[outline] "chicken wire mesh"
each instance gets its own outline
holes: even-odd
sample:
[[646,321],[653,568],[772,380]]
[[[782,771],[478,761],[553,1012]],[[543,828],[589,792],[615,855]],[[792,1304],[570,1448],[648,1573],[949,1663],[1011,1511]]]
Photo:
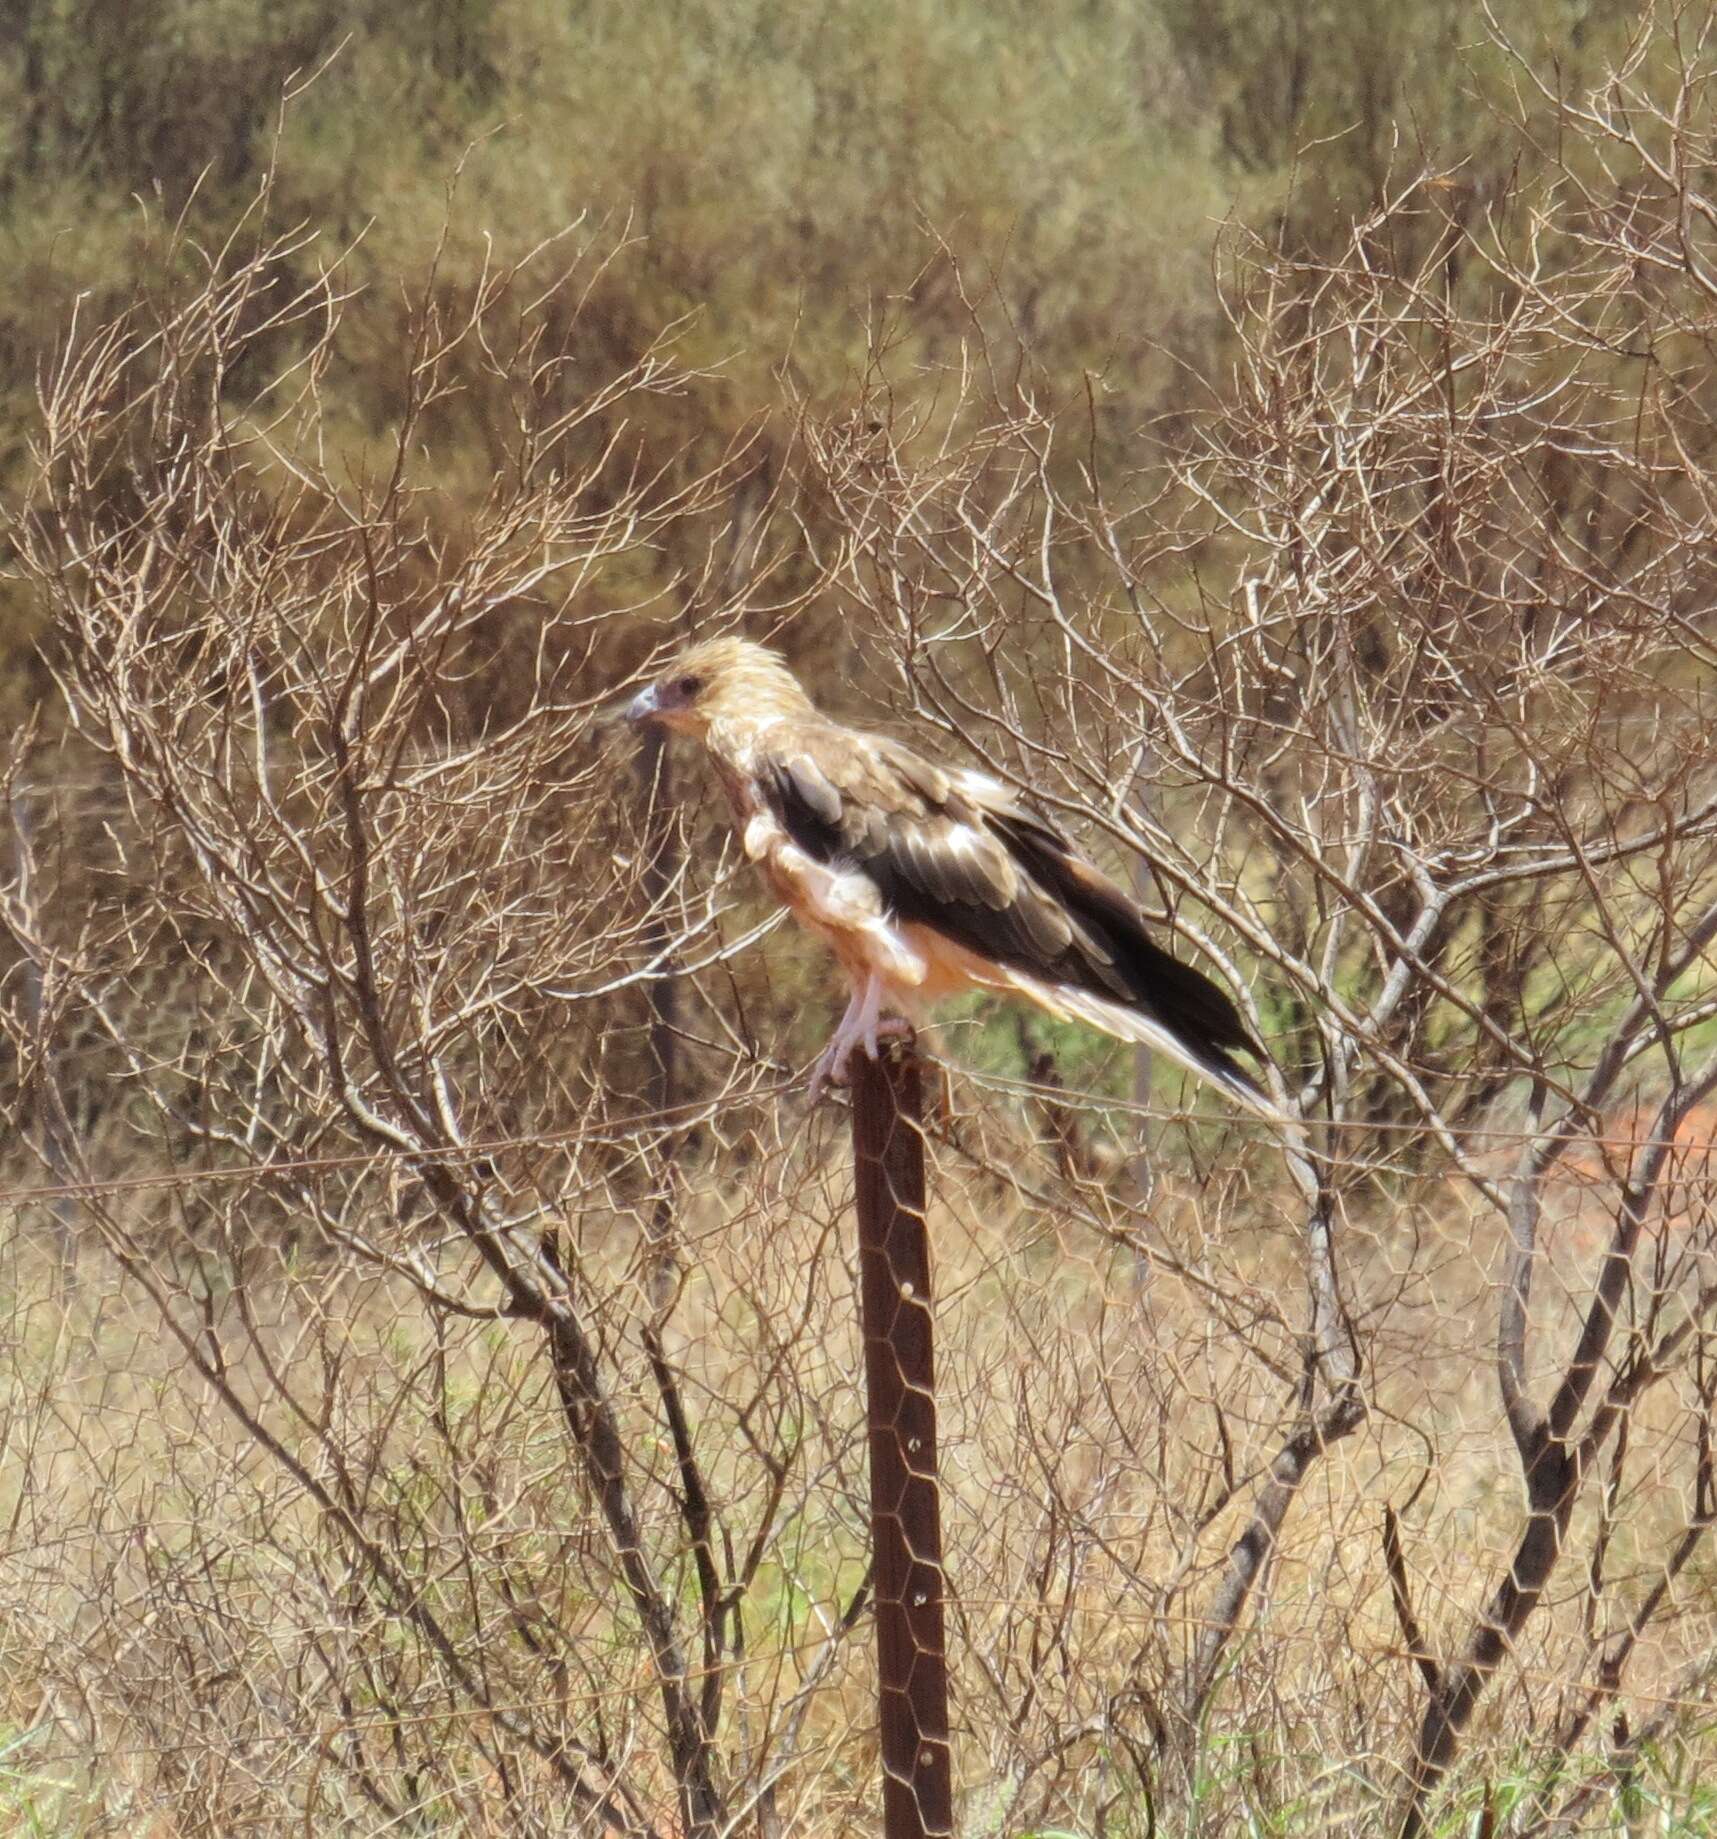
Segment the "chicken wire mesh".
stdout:
[[[1709,151],[1673,89],[1663,106],[1570,120],[1601,152],[1556,196],[1497,200],[1481,222],[1449,183],[1409,186],[1324,264],[1241,244],[1222,272],[1239,358],[1217,409],[1159,437],[1156,469],[1122,483],[1101,471],[1093,401],[1063,414],[981,364],[793,426],[793,463],[760,488],[748,453],[645,464],[619,431],[685,378],[664,349],[595,385],[579,344],[576,267],[563,295],[424,302],[394,469],[353,479],[327,457],[318,391],[346,303],[293,239],[225,253],[181,299],[75,341],[44,391],[38,477],[15,540],[54,620],[69,733],[20,738],[10,759],[0,1629],[7,1664],[0,1788],[19,1817],[92,1832],[397,1831],[829,1834],[875,1832],[879,1766],[859,1269],[845,1110],[804,1105],[799,1074],[833,1010],[808,956],[751,891],[695,768],[654,755],[641,773],[597,718],[616,688],[689,625],[781,631],[860,705],[1034,793],[1121,871],[1148,860],[1158,925],[1227,981],[1273,1054],[1286,1129],[1235,1117],[1070,1029],[978,1008],[924,1043],[953,1822],[961,1833],[1329,1832],[1706,1830],[1710,1755],[1715,871],[1709,278],[1677,179]],[[522,431],[474,528],[443,527],[428,467],[463,365],[517,391]]]

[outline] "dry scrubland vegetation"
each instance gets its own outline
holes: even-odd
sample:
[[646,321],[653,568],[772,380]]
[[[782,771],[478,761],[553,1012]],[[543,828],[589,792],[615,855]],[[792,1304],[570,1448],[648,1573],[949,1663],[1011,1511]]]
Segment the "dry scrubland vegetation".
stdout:
[[[963,1833],[1708,1832],[1717,1824],[1713,1582],[1717,845],[1712,22],[1547,6],[1498,26],[1465,7],[1105,8],[644,9],[626,23],[513,6],[243,16],[196,4],[22,11],[0,54],[0,205],[15,283],[0,309],[11,707],[3,926],[5,1359],[0,1367],[0,1808],[19,1832],[835,1834],[876,1830],[862,1452],[844,1116],[806,1113],[793,1079],[837,1007],[812,956],[759,906],[702,781],[596,719],[627,674],[689,629],[770,632],[855,714],[920,724],[1038,792],[1243,993],[1302,1126],[1284,1143],[1077,1034],[978,1010],[944,1030],[950,1097],[932,1128],[957,1762]],[[276,123],[281,80],[355,38]]]

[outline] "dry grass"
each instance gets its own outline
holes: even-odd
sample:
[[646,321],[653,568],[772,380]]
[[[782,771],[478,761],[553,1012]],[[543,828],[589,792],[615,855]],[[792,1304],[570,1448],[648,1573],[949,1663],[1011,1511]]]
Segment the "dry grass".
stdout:
[[[938,1314],[958,1781],[973,1829],[1019,1832],[1050,1818],[1140,1832],[1144,1791],[1131,1758],[1191,1662],[1200,1604],[1251,1510],[1247,1480],[1269,1466],[1294,1403],[1271,1364],[1294,1361],[1290,1327],[1269,1328],[1297,1274],[1288,1195],[1270,1187],[1272,1151],[1230,1136],[1207,1183],[1169,1174],[1144,1208],[1068,1187],[1005,1110],[989,1113],[989,1171],[945,1145],[936,1155]],[[310,1656],[333,1642],[353,1677],[400,1637],[383,1615],[340,1619],[343,1574],[321,1513],[160,1333],[160,1318],[90,1239],[69,1274],[44,1250],[40,1207],[11,1210],[5,1244],[5,1548],[0,1577],[11,1730],[37,1734],[21,1755],[36,1780],[66,1780],[45,1831],[192,1833],[219,1817],[251,1831],[386,1829],[334,1768],[342,1724],[431,1732],[445,1786],[418,1799],[425,1830],[504,1831],[498,1779],[477,1738],[483,1714],[449,1704],[427,1677],[340,1708],[306,1689]],[[1204,1717],[1197,1778],[1212,1831],[1250,1814],[1284,1833],[1380,1818],[1417,1710],[1414,1675],[1379,1560],[1382,1503],[1401,1510],[1416,1609],[1436,1652],[1468,1613],[1475,1571],[1495,1572],[1519,1528],[1518,1482],[1490,1371],[1498,1248],[1483,1212],[1426,1178],[1378,1224],[1356,1210],[1339,1235],[1348,1294],[1372,1355],[1367,1429],[1330,1454],[1296,1508]],[[431,1323],[410,1282],[319,1250],[233,1261],[188,1241],[153,1195],[148,1226],[162,1267],[198,1256],[213,1331],[243,1347],[235,1390],[300,1460],[348,1463],[364,1506],[478,1650],[512,1647],[527,1661],[533,1617],[582,1657],[583,1678],[497,1666],[524,1694],[571,1689],[579,1719],[626,1724],[649,1699],[649,1671],[607,1604],[553,1587],[561,1542],[583,1538],[590,1500],[566,1462],[561,1411],[538,1352],[508,1323]],[[799,1685],[863,1572],[865,1486],[847,1170],[839,1118],[805,1118],[787,1102],[780,1140],[692,1174],[678,1218],[683,1269],[667,1350],[698,1413],[706,1476],[736,1536],[754,1519],[765,1478],[746,1446],[754,1406],[788,1428],[794,1498],[746,1595],[744,1660],[731,1664],[734,1720],[761,1731]],[[821,1678],[783,1801],[787,1830],[830,1835],[869,1832],[874,1746],[870,1665],[861,1634]],[[1594,1671],[1587,1592],[1577,1577],[1513,1655],[1475,1735],[1471,1780],[1506,1778]],[[1653,1457],[1629,1478],[1608,1560],[1619,1597],[1638,1596],[1683,1515],[1689,1401],[1664,1392],[1638,1418],[1633,1439]],[[1716,1637],[1717,1596],[1700,1564],[1630,1670],[1626,1703],[1637,1721],[1680,1692]],[[623,1325],[644,1239],[635,1216],[611,1212],[582,1222],[583,1272]],[[1594,1196],[1575,1180],[1550,1231],[1566,1291],[1542,1286],[1545,1341],[1590,1285],[1580,1233]],[[534,1581],[507,1627],[466,1592],[473,1565]],[[335,1433],[293,1421],[262,1367],[301,1375],[294,1394]],[[629,1410],[648,1414],[637,1350],[619,1350]]]

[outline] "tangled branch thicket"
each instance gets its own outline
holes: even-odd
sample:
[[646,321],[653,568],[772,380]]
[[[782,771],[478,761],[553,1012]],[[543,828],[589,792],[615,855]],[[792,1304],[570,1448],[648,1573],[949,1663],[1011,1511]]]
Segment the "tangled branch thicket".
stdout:
[[[630,671],[685,630],[741,624],[855,669],[850,709],[910,717],[1036,794],[1121,869],[1141,862],[1180,947],[1222,970],[1277,1058],[1286,1134],[1154,1097],[1122,1050],[1005,1016],[949,1028],[949,1098],[931,1127],[957,1776],[963,1831],[1346,1830],[1605,1831],[1653,1794],[1691,1819],[1711,1706],[1717,1018],[1717,763],[1713,759],[1717,206],[1706,197],[1708,45],[1671,22],[1592,96],[1520,93],[1538,174],[1491,198],[1444,174],[1401,184],[1330,262],[1231,237],[1219,272],[1236,361],[1204,413],[1140,439],[1141,469],[1117,478],[1095,386],[1059,404],[972,302],[973,360],[958,377],[913,378],[879,345],[872,389],[836,419],[801,418],[790,473],[733,453],[651,453],[650,399],[700,385],[663,345],[597,375],[582,326],[598,249],[541,251],[460,299],[426,286],[384,460],[361,465],[328,440],[321,395],[355,306],[306,238],[245,235],[113,326],[74,333],[42,392],[38,477],[13,538],[55,621],[69,732],[13,751],[4,1026],[11,1056],[0,1620],[17,1793],[87,1831],[860,1832],[874,1804],[862,1427],[845,1133],[792,1082],[822,1007],[695,790],[670,800],[597,717]],[[481,513],[455,527],[434,494],[436,437],[474,379],[509,409]]]

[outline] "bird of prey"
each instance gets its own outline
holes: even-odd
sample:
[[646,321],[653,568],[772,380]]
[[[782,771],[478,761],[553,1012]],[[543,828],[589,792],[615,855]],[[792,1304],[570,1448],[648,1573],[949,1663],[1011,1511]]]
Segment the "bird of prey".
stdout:
[[1019,995],[1050,1014],[1162,1052],[1254,1111],[1275,1118],[1276,1106],[1235,1052],[1268,1062],[1224,990],[1153,943],[1135,906],[1054,824],[998,780],[970,769],[935,764],[893,738],[848,728],[822,715],[776,652],[731,636],[693,644],[625,707],[626,716],[701,740],[726,790],[744,850],[796,918],[828,944],[851,982],[851,1002],[813,1074],[813,1093],[842,1078],[858,1044],[875,1058],[880,1035],[902,1032],[936,1000],[973,988]]

